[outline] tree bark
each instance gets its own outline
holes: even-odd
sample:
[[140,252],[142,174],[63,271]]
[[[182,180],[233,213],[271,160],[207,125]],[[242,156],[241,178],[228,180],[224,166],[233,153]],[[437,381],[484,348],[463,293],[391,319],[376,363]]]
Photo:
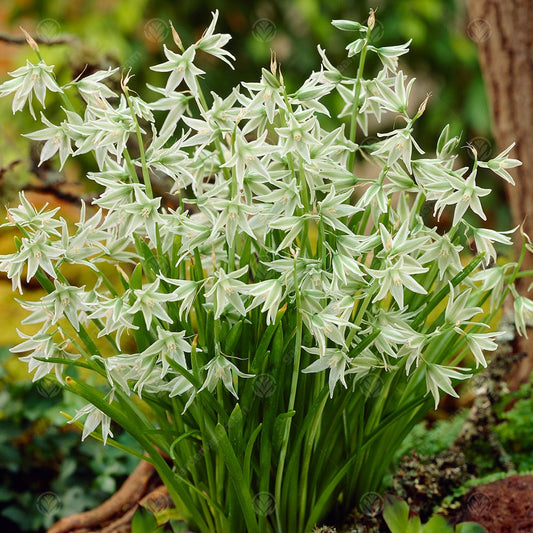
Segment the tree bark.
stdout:
[[[511,171],[516,182],[516,187],[506,183],[506,192],[515,225],[523,225],[524,232],[533,238],[533,179],[530,175],[533,168],[533,5],[531,0],[467,0],[469,19],[467,33],[478,46],[481,67],[491,106],[493,134],[501,151],[516,140],[516,146],[509,156],[520,159],[523,165]],[[526,352],[527,356],[509,377],[512,388],[528,380],[533,368],[533,330],[529,329],[529,339],[519,340],[519,349]],[[521,278],[518,285],[519,293],[525,294],[533,278]],[[527,252],[523,264],[523,269],[533,269],[533,254]],[[522,242],[519,236],[517,246],[521,247]]]

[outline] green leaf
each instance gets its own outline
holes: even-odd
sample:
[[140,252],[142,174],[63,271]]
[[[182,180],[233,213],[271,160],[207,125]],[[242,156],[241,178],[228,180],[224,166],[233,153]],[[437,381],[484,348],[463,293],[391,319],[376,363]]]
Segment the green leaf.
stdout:
[[259,531],[254,510],[254,506],[250,490],[251,487],[247,483],[239,462],[232,447],[225,430],[221,424],[217,424],[214,433],[216,446],[221,454],[234,487],[246,525],[248,533],[255,533]]
[[232,355],[241,338],[242,333],[243,329],[243,320],[239,320],[231,329],[227,335],[224,346],[224,352],[228,355]]
[[[422,529],[420,517],[416,515],[409,520],[407,528],[406,533],[421,533]],[[447,530],[443,530],[443,533],[446,531]]]
[[154,532],[158,530],[158,525],[156,520],[152,513],[144,509],[139,508],[133,516],[131,524],[131,533],[145,533]]
[[143,268],[141,263],[138,263],[130,277],[129,284],[131,289],[133,290],[138,289],[142,289]]
[[[179,521],[183,519],[182,518],[180,511],[173,507],[154,512],[155,517],[158,525],[162,526],[171,521]],[[163,528],[163,532],[167,530]]]
[[447,521],[444,517],[439,515],[434,515],[421,529],[422,533],[453,533],[453,528]]
[[383,510],[383,517],[387,525],[390,529],[392,533],[405,533],[407,529],[409,518],[409,507],[405,501],[394,497],[386,496],[384,509]]
[[464,522],[457,525],[456,529],[456,533],[487,533],[487,530],[480,524],[473,522]]
[[239,458],[243,455],[243,417],[241,409],[238,403],[237,403],[230,416],[228,420],[228,433],[230,442],[236,454]]
[[285,429],[290,419],[294,416],[296,412],[295,410],[292,410],[281,414],[277,416],[274,423],[272,439],[272,446],[274,454],[277,455],[279,454],[283,440]]
[[251,479],[251,458],[255,442],[262,428],[261,422],[255,429],[252,433],[248,441],[245,451],[243,466],[243,472],[246,480],[249,483]]
[[251,365],[250,369],[252,373],[257,373],[262,371],[262,366],[264,358],[273,336],[276,330],[283,315],[279,312],[275,323],[268,326],[265,330],[261,338],[261,340],[255,352]]
[[[251,254],[251,245],[252,239],[248,235],[245,239],[243,250],[240,255],[239,266],[241,268],[250,264]],[[240,279],[241,281],[246,282],[248,278],[248,274],[246,272]]]
[[207,353],[211,355],[215,354],[215,330],[214,313],[212,309],[207,312],[206,317],[206,322],[205,327],[206,337],[204,340],[207,345]]
[[193,268],[191,272],[194,276],[192,279],[196,281],[200,281],[204,279],[204,276],[202,264],[200,252],[197,246],[194,249],[194,255]]
[[184,440],[190,437],[195,437],[200,434],[198,430],[190,430],[184,433],[183,433],[176,438],[172,443],[170,447],[169,453],[170,457],[175,464],[180,460],[176,454],[175,450],[178,444]]

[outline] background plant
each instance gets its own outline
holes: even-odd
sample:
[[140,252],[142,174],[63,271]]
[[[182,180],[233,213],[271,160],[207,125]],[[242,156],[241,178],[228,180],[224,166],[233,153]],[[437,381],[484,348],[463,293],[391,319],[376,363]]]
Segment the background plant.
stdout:
[[[432,113],[423,121],[416,122],[416,131],[424,149],[432,150],[444,122],[449,122],[453,136],[463,132],[463,138],[472,142],[485,157],[496,154],[490,131],[489,113],[475,45],[476,33],[466,20],[464,3],[459,0],[383,0],[353,4],[308,0],[296,3],[276,0],[265,3],[258,2],[216,3],[221,12],[220,26],[233,34],[229,50],[239,55],[239,75],[224,69],[210,68],[210,84],[225,93],[241,81],[254,80],[259,69],[268,61],[271,49],[275,50],[284,68],[285,81],[291,86],[301,84],[310,70],[316,67],[316,45],[327,41],[330,60],[340,69],[354,69],[354,58],[345,58],[343,39],[331,31],[330,19],[361,19],[371,6],[377,10],[377,28],[372,37],[374,45],[413,40],[404,68],[419,78],[418,89],[423,95],[426,90],[433,93]],[[19,25],[45,39],[68,37],[67,42],[47,48],[47,59],[56,65],[56,72],[61,80],[73,79],[80,73],[120,65],[132,69],[138,83],[156,81],[148,67],[162,58],[161,45],[171,34],[169,19],[174,21],[183,40],[190,42],[200,35],[206,23],[208,11],[216,6],[208,2],[131,1],[111,0],[103,5],[97,0],[91,0],[75,6],[67,2],[43,3],[30,0],[23,3],[13,0],[4,19],[13,34],[19,33]],[[4,165],[26,153],[28,148],[17,135],[31,127],[27,118],[19,117],[4,124]],[[84,174],[90,167],[91,159],[80,157],[76,164],[66,167],[59,178],[55,171],[44,166],[37,169],[29,162],[29,170],[49,185]],[[507,204],[498,200],[503,193],[499,184],[491,183],[491,187],[499,193],[487,197],[484,205],[491,224],[499,228],[510,225]],[[28,169],[20,165],[4,175],[11,180],[1,191],[5,199],[28,181]],[[343,101],[334,97],[332,104],[338,113]],[[49,118],[53,121],[62,119],[51,107]],[[6,57],[10,57],[17,47],[6,48]],[[372,124],[368,135],[375,138],[376,126]],[[480,171],[480,180],[491,180],[484,172]],[[467,153],[462,153],[467,163],[471,160]],[[39,159],[31,152],[29,159]],[[379,61],[369,56],[369,62]]]
[[[60,411],[84,406],[82,400],[63,390],[52,380],[41,380],[36,385],[26,382],[14,381],[8,377],[4,365],[11,355],[7,349],[0,353],[2,386],[0,390],[0,526],[3,531],[43,531],[59,518],[92,508],[115,491],[118,483],[130,473],[136,462],[133,456],[117,449],[104,449],[95,439],[80,444],[78,432],[71,427],[65,427]],[[135,443],[127,434],[117,435],[120,441],[135,447]]]
[[399,533],[407,531],[415,533],[442,533],[446,532],[467,533],[486,533],[486,529],[477,523],[471,522],[463,522],[454,527],[449,524],[443,516],[435,515],[425,524],[421,524],[421,520],[417,515],[410,517],[410,512],[407,503],[392,497],[388,497],[384,507],[383,515],[386,523],[392,533]]
[[[13,110],[44,101],[46,88],[61,95],[65,117],[58,125],[41,116],[45,128],[28,135],[43,142],[42,161],[58,154],[61,166],[69,156],[93,153],[98,170],[87,175],[104,190],[94,202],[99,211],[84,207],[74,228],[52,210],[36,210],[22,194],[20,207],[9,210],[8,225],[18,227],[17,252],[1,257],[0,267],[22,293],[22,278],[36,278],[48,294],[38,301],[20,303],[30,312],[25,324],[40,324],[40,330],[15,347],[38,380],[51,372],[61,385],[90,402],[74,416],[74,422],[85,416],[83,438],[100,428],[103,441],[114,445],[111,420],[131,434],[148,454],[184,518],[199,531],[307,531],[328,514],[345,513],[364,494],[378,489],[400,442],[443,392],[456,395],[451,383],[472,375],[458,365],[472,353],[477,365],[487,365],[482,351],[495,349],[496,332],[485,332],[519,271],[519,262],[488,268],[496,257],[495,244],[511,245],[509,235],[476,226],[467,211],[485,219],[480,199],[491,192],[475,184],[478,168],[489,168],[505,179],[513,180],[506,170],[520,164],[505,152],[485,163],[474,156],[472,168],[454,168],[457,139],[444,127],[433,158],[412,156],[423,151],[413,138],[413,126],[426,109],[427,97],[413,114],[407,108],[412,83],[398,67],[398,58],[407,52],[407,45],[374,47],[371,37],[376,21],[372,11],[367,26],[339,19],[333,25],[355,38],[346,48],[356,63],[355,75],[340,72],[319,47],[322,64],[299,89],[288,88],[274,57],[258,83],[244,83],[225,97],[207,95],[196,58],[201,51],[232,65],[233,56],[224,48],[230,35],[214,33],[218,12],[202,37],[187,49],[173,30],[176,52],[165,47],[167,61],[152,68],[169,76],[165,87],[149,87],[158,98],[148,102],[129,90],[130,77],[123,72],[119,93],[106,84],[117,71],[100,71],[60,86],[31,38],[40,61],[20,68],[0,88],[0,95],[14,93]],[[370,144],[358,146],[358,129],[366,137],[369,117],[379,120],[389,112],[395,117],[394,128]],[[323,102],[335,90],[345,103],[337,128],[325,128],[318,117],[331,115]],[[378,169],[378,179],[353,174],[356,153],[371,159]],[[70,283],[69,268],[73,263],[89,269],[94,281],[89,287]],[[448,210],[453,226],[440,234],[429,221],[428,201],[436,217]],[[67,372],[70,367],[102,376],[104,383],[100,388]],[[463,265],[459,254],[470,240],[479,253]],[[375,77],[367,76],[366,57],[377,57],[382,67]],[[518,324],[530,310],[530,300],[518,300]],[[169,184],[164,199],[153,194],[155,182]]]

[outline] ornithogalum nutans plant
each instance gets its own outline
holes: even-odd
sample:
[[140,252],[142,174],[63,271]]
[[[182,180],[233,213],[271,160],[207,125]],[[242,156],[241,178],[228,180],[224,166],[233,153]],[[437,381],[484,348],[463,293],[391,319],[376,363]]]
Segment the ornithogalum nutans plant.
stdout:
[[[87,175],[102,191],[90,206],[82,205],[79,222],[73,227],[55,210],[35,209],[22,193],[19,206],[9,210],[7,226],[18,230],[17,252],[0,257],[0,266],[20,293],[34,277],[48,293],[38,301],[20,301],[29,314],[24,323],[40,327],[14,348],[38,380],[48,375],[89,402],[73,419],[84,424],[83,437],[92,434],[113,446],[112,422],[132,434],[154,465],[191,530],[202,532],[306,532],[330,514],[348,512],[367,492],[378,491],[398,444],[444,393],[455,395],[454,384],[471,376],[469,364],[486,366],[485,351],[495,350],[498,333],[488,328],[520,272],[520,263],[496,264],[495,244],[510,246],[511,236],[473,224],[485,217],[481,200],[491,192],[476,183],[477,168],[486,167],[511,182],[507,169],[520,164],[505,152],[492,160],[457,169],[455,150],[459,142],[445,126],[433,156],[425,155],[413,137],[414,124],[425,113],[426,101],[410,114],[408,102],[413,82],[398,67],[398,58],[408,52],[408,44],[379,48],[370,43],[375,20],[372,13],[366,26],[345,20],[332,23],[351,40],[346,49],[356,65],[354,72],[339,71],[319,46],[320,66],[299,89],[288,89],[275,59],[256,83],[242,83],[228,95],[208,94],[197,52],[210,54],[233,66],[234,57],[224,48],[231,36],[215,33],[217,14],[200,40],[185,49],[174,31],[174,45],[164,49],[167,61],[152,68],[161,73],[162,87],[150,86],[147,100],[128,89],[130,78],[123,72],[120,95],[107,83],[117,70],[100,71],[60,86],[37,49],[38,61],[17,69],[0,87],[0,96],[14,93],[13,111],[32,106],[33,96],[44,105],[47,90],[60,93],[65,120],[55,125],[41,112],[42,128],[26,136],[43,142],[42,161],[58,156],[61,166],[70,157],[93,152],[95,169]],[[384,114],[393,114],[393,126],[372,144],[358,145],[367,134],[368,119],[380,121]],[[326,129],[322,118],[330,114],[324,100],[336,91],[345,103],[336,127]],[[445,210],[453,221],[447,231],[430,226],[420,211],[431,204],[437,219]],[[356,154],[364,153],[378,171],[375,178],[353,172]],[[533,312],[531,300],[519,297],[516,306],[519,331]],[[367,56],[374,54],[383,66],[375,76],[368,76]],[[87,272],[83,287],[68,279],[74,265]],[[154,193],[153,181],[169,185],[165,201]],[[99,380],[80,379],[94,372]]]

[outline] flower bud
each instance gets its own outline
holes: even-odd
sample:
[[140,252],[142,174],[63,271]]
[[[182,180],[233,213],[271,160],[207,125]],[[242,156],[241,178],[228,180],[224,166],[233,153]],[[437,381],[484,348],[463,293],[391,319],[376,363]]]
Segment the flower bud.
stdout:
[[369,29],[372,31],[375,25],[375,11],[371,8],[370,10],[368,19],[367,24]]
[[171,21],[170,22],[171,30],[174,42],[178,47],[179,49],[183,51],[183,45],[181,40]]
[[427,93],[426,97],[419,107],[416,116],[418,117],[422,115],[426,109],[427,103],[431,95],[431,93]]
[[25,28],[19,27],[20,29],[23,33],[25,37],[27,42],[32,49],[38,52],[39,51],[39,47],[36,41],[32,38],[30,34],[23,29]]
[[271,51],[271,55],[270,70],[275,76],[277,68],[277,63],[276,52],[272,50]]

